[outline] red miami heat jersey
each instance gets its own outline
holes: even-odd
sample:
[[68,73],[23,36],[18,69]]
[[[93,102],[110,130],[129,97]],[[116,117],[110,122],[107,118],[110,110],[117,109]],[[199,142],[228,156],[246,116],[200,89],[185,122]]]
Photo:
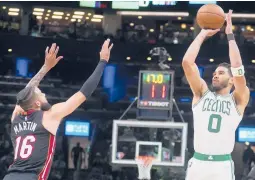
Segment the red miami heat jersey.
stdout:
[[11,138],[14,149],[14,161],[12,165],[8,168],[8,173],[15,172],[34,173],[38,176],[38,180],[43,180],[47,179],[50,172],[51,167],[54,154],[55,146],[55,136],[50,133],[43,127],[42,123],[43,111],[32,111],[26,116],[20,115],[15,117],[12,123],[11,128]]

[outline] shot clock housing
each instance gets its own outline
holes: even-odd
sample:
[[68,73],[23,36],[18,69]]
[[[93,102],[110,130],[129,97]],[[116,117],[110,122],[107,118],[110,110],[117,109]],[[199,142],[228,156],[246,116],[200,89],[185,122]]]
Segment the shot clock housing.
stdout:
[[[154,114],[158,114],[156,115],[162,114],[162,119],[166,119],[170,118],[171,114],[172,106],[172,102],[174,87],[174,71],[154,71],[146,70],[144,71],[140,71],[139,74],[138,95],[138,100],[137,104],[138,112],[138,116],[141,117],[148,115],[153,118],[155,119],[156,118],[152,116],[150,112],[154,111]],[[145,111],[148,110],[150,111]]]

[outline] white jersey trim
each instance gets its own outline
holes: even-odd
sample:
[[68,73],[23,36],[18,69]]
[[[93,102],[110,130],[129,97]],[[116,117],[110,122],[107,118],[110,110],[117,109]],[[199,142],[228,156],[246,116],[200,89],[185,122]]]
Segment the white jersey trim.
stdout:
[[235,99],[233,95],[233,93],[231,93],[232,99],[236,110],[239,116],[243,116],[242,115],[239,110],[238,111],[237,105],[235,101]]
[[196,103],[192,105],[192,109],[194,109],[202,100],[206,95],[209,91],[210,93],[210,90],[208,88],[207,90],[201,97],[198,101],[197,103],[196,101]]

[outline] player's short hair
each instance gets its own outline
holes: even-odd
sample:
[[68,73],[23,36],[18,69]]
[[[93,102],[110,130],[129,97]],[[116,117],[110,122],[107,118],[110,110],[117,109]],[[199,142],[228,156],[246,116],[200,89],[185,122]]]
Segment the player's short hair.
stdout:
[[32,108],[33,104],[36,99],[35,87],[27,87],[23,89],[17,94],[16,98],[17,100],[17,105],[18,105],[25,111],[26,111]]
[[231,71],[231,65],[228,63],[225,62],[221,63],[217,66],[219,67],[223,67],[227,68],[230,75],[232,78],[233,75]]

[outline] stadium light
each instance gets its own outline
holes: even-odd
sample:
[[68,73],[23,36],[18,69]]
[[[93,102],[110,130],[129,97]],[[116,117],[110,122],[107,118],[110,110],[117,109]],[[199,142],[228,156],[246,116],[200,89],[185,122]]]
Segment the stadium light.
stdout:
[[130,16],[165,16],[180,17],[188,17],[189,15],[189,13],[187,12],[156,12],[140,11],[117,11],[117,14],[121,15]]
[[54,15],[60,15],[61,16],[65,14],[62,12],[53,12]]
[[104,18],[104,16],[102,15],[93,15],[93,18]]
[[234,18],[255,18],[255,14],[251,14],[241,13],[233,13],[232,16]]
[[181,23],[181,28],[184,29],[186,29],[187,26],[184,22],[182,25]]
[[34,8],[34,11],[40,12],[44,12],[44,9],[42,8]]
[[72,18],[77,19],[82,19],[83,17],[84,16],[77,15],[73,15]]
[[77,15],[84,15],[86,13],[79,11],[75,11],[74,14]]
[[42,16],[44,14],[41,12],[33,12],[33,15]]
[[62,19],[62,16],[58,16],[54,15],[53,14],[52,19]]
[[101,22],[101,19],[97,19],[93,18],[90,20],[93,22]]
[[8,12],[8,15],[13,16],[18,16],[20,14],[17,12]]
[[9,8],[9,11],[15,12],[19,12],[21,10],[17,8]]
[[251,28],[250,24],[249,26],[248,24],[246,27],[246,30],[250,30]]

